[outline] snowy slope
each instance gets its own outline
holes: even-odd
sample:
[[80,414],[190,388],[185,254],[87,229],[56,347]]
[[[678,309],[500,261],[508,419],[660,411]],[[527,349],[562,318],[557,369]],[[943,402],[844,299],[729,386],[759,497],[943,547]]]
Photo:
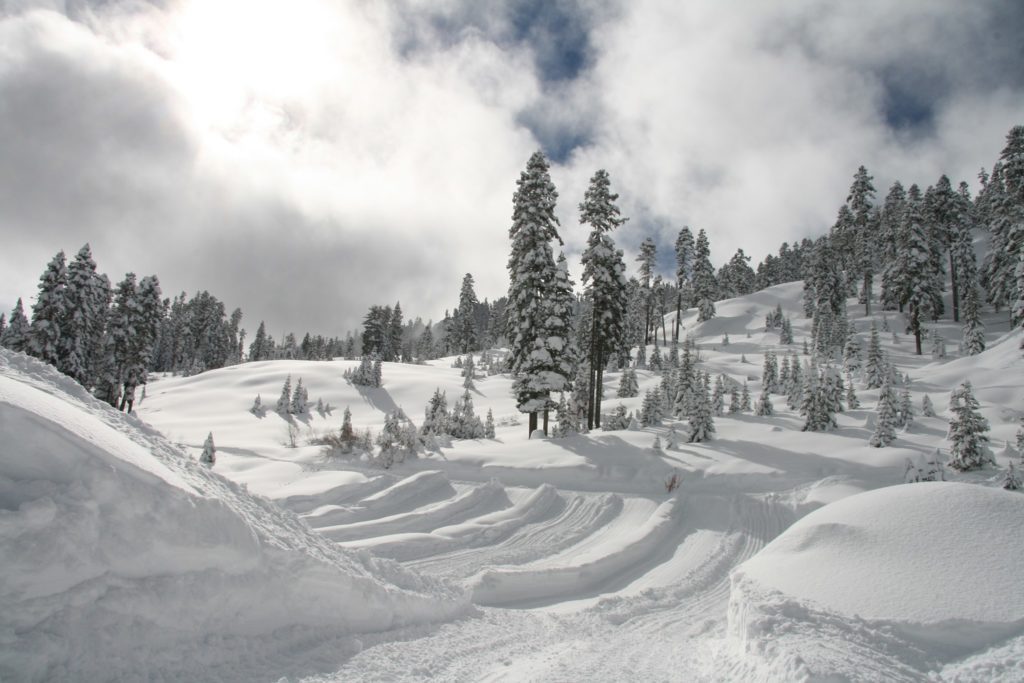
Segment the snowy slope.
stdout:
[[[467,605],[461,592],[437,580],[421,578],[391,563],[344,551],[313,532],[295,516],[200,467],[153,430],[92,400],[81,388],[35,360],[0,349],[0,680],[95,680],[120,679],[252,680],[287,673],[318,671],[359,648],[353,635],[460,615]],[[306,651],[298,660],[294,648]]]
[[[344,407],[351,407],[355,428],[379,430],[386,412],[400,406],[417,423],[434,388],[446,390],[450,403],[463,392],[460,372],[445,358],[424,366],[384,364],[382,389],[350,387],[341,377],[352,361],[251,363],[190,377],[161,377],[151,382],[138,415],[196,457],[206,433],[213,430],[219,449],[215,471],[277,502],[341,547],[397,560],[423,575],[460,585],[479,608],[472,618],[360,637],[364,650],[337,656],[342,662],[309,680],[803,680],[862,669],[853,680],[918,680],[929,675],[983,681],[982,671],[1013,680],[1007,660],[1024,651],[1024,635],[1014,636],[1015,622],[988,622],[968,649],[938,651],[934,638],[956,630],[923,630],[925,609],[935,602],[927,591],[904,593],[907,621],[837,608],[846,586],[825,580],[817,598],[730,576],[797,520],[871,490],[924,492],[926,485],[901,486],[906,460],[947,448],[947,405],[950,388],[970,377],[990,422],[1000,468],[1016,454],[1001,448],[1016,430],[1024,399],[1018,332],[1005,335],[1004,315],[988,319],[989,351],[971,358],[957,358],[958,326],[945,320],[937,325],[948,341],[948,361],[917,355],[899,314],[877,312],[868,319],[851,299],[848,309],[865,345],[871,322],[892,328],[880,337],[885,352],[909,379],[914,407],[928,394],[939,416],[916,419],[887,449],[868,446],[879,392],[856,384],[862,407],[838,414],[839,429],[819,433],[801,432],[804,419],[777,394],[772,418],[746,414],[717,416],[715,440],[658,452],[651,445],[673,428],[685,433],[685,421],[631,431],[600,432],[563,439],[529,439],[514,406],[507,377],[478,378],[472,395],[478,415],[492,408],[498,421],[497,439],[461,441],[385,470],[367,463],[327,457],[307,439],[339,428]],[[811,322],[802,317],[802,284],[797,281],[717,304],[718,318],[699,324],[694,310],[683,314],[683,330],[698,342],[701,369],[726,375],[759,395],[764,354],[800,352]],[[288,374],[333,406],[333,411],[292,417],[300,432],[296,447],[285,446],[289,421],[271,410],[259,417],[248,411],[257,392],[271,408]],[[638,370],[641,397],[616,399],[619,372],[606,374],[605,408],[639,409],[643,392],[661,381],[656,372]],[[779,304],[792,321],[796,344],[780,345],[777,331],[764,332],[764,316]],[[997,485],[999,469],[948,476],[984,492]],[[849,572],[869,577],[879,558],[855,543]],[[749,620],[730,622],[730,603],[748,605]],[[1016,572],[990,563],[985,576],[1002,581]],[[898,516],[898,500],[878,501],[878,515]],[[845,539],[820,537],[822,560]],[[665,493],[665,480],[676,471],[683,483],[675,494]],[[950,571],[968,569],[954,553]],[[992,542],[1012,545],[998,528]],[[763,566],[771,567],[779,556],[766,553]],[[915,626],[897,632],[896,622]]]

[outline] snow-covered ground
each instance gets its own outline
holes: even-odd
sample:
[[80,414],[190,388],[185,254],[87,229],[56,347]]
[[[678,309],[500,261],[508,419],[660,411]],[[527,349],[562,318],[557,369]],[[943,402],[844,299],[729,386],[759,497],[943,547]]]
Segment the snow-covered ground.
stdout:
[[[0,364],[0,423],[5,451],[0,469],[0,679],[168,677],[192,678],[204,666],[219,680],[660,680],[1009,680],[1024,679],[1024,604],[1015,586],[1023,542],[1018,530],[1024,496],[996,489],[998,470],[948,476],[959,483],[902,485],[905,460],[945,447],[949,389],[970,378],[990,422],[998,465],[1005,468],[1024,402],[1020,339],[999,318],[989,321],[990,349],[980,356],[939,361],[916,356],[899,316],[889,312],[883,347],[910,382],[915,408],[927,393],[940,416],[916,420],[888,449],[868,447],[879,391],[857,388],[862,407],[838,415],[839,429],[823,433],[802,432],[803,419],[775,396],[775,417],[719,416],[715,440],[659,452],[651,444],[684,424],[530,441],[514,405],[507,376],[478,377],[473,395],[477,415],[492,409],[498,425],[496,440],[462,441],[388,469],[326,456],[311,440],[337,429],[347,406],[357,429],[381,429],[385,413],[400,407],[417,423],[436,387],[452,401],[462,393],[462,377],[447,358],[422,366],[385,364],[382,389],[349,386],[341,376],[354,362],[279,361],[244,364],[187,378],[161,377],[151,383],[134,419],[95,404],[72,384],[24,357],[5,353]],[[757,398],[765,352],[789,350],[762,323],[777,303],[792,319],[798,352],[810,328],[800,309],[801,283],[791,283],[718,304],[718,318],[698,325],[691,310],[682,323],[699,344],[703,369],[747,382]],[[287,420],[271,410],[259,417],[248,411],[258,393],[271,408],[288,374],[333,408]],[[219,449],[213,476],[193,463],[211,430]],[[614,399],[619,374],[606,375],[605,408],[639,409],[641,398]],[[850,311],[866,343],[869,322],[851,300]],[[656,373],[640,370],[640,394],[660,381]],[[680,489],[668,494],[664,483],[674,472],[683,475]],[[942,323],[944,337],[957,339],[956,325]]]

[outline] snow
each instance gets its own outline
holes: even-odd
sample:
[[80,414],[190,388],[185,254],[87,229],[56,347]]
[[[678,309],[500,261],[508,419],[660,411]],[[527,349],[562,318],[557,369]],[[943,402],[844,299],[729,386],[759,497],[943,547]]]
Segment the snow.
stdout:
[[302,642],[334,642],[340,651],[354,651],[356,634],[457,616],[467,607],[459,588],[417,576],[391,563],[347,552],[311,531],[290,514],[207,471],[153,431],[92,400],[81,389],[46,366],[17,354],[0,350],[0,559],[0,680],[192,679],[249,680],[294,667],[289,650]]
[[[948,474],[951,483],[902,485],[905,460],[947,451],[948,394],[963,379],[970,378],[991,428],[998,469],[1018,454],[999,446],[1014,437],[1024,403],[1019,332],[1007,333],[1003,314],[987,319],[988,350],[977,356],[936,361],[914,355],[912,336],[883,333],[882,349],[909,378],[914,407],[928,394],[939,416],[916,419],[888,448],[869,447],[879,392],[856,382],[861,408],[837,414],[835,430],[802,433],[804,419],[775,394],[773,417],[745,413],[716,417],[714,439],[655,452],[650,444],[687,431],[686,421],[666,419],[661,426],[530,440],[506,375],[478,377],[471,395],[478,415],[493,410],[497,438],[448,442],[386,470],[364,459],[326,455],[314,440],[338,429],[347,406],[356,430],[381,431],[386,414],[401,408],[417,425],[436,387],[453,401],[465,391],[454,357],[419,365],[384,363],[382,388],[351,386],[342,375],[358,361],[269,361],[239,365],[190,377],[155,377],[135,415],[126,417],[94,402],[70,381],[19,354],[0,354],[0,679],[393,680],[1020,680],[1024,616],[1014,582],[1021,553],[1019,494],[999,490],[1000,469]],[[765,353],[800,352],[811,325],[802,315],[802,283],[794,282],[716,304],[718,317],[700,324],[695,309],[683,313],[683,332],[697,342],[701,369],[743,383],[758,397]],[[333,410],[289,416],[250,413],[255,394],[275,398],[288,374]],[[637,398],[614,398],[622,374],[606,372],[604,412],[640,410],[644,394],[662,381],[656,372],[640,369]],[[763,331],[764,317],[779,304],[792,323],[795,345],[780,345],[778,330]],[[865,317],[852,299],[848,313],[862,334],[885,316],[898,333],[904,324],[892,312]],[[194,463],[211,431],[218,447],[212,471]],[[958,339],[960,326],[944,320],[936,326],[947,340]],[[682,484],[669,494],[665,484],[674,473]]]

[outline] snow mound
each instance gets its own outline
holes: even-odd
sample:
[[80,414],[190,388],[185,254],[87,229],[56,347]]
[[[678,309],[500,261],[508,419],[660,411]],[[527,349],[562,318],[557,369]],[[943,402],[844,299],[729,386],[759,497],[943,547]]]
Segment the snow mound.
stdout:
[[[336,665],[360,646],[352,635],[458,616],[469,603],[462,591],[438,580],[422,578],[392,562],[342,550],[311,530],[295,516],[206,470],[150,428],[93,400],[83,389],[44,364],[0,349],[0,673],[0,680],[121,680],[184,679],[248,680],[276,673],[314,672]],[[306,662],[287,661],[298,643],[304,644]],[[324,661],[310,655],[312,643],[323,644]]]
[[1019,522],[1024,516],[1024,495],[964,483],[938,482],[893,486],[851,496],[809,513],[733,572],[729,612],[729,632],[747,652],[771,653],[775,664],[799,652],[804,664],[817,674],[844,674],[857,661],[879,662],[896,652],[898,661],[889,663],[890,673],[904,670],[911,679],[944,663],[1024,633],[1024,594],[1019,589],[1019,563],[1024,554],[1024,537],[1019,532]]

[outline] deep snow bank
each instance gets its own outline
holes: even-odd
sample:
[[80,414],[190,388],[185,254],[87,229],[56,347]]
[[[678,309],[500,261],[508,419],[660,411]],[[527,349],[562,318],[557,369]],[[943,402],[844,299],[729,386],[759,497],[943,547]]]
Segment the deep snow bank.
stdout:
[[[466,609],[467,599],[457,588],[410,573],[393,563],[342,550],[312,531],[295,516],[204,469],[154,431],[94,401],[74,383],[32,359],[0,349],[0,680],[198,679],[243,680],[274,673],[275,657],[294,658],[297,650],[363,632],[380,631],[407,624],[451,618]],[[325,656],[330,667],[356,645],[351,639]],[[308,661],[296,667],[313,673],[317,665]]]
[[1019,566],[1024,553],[1024,537],[1018,530],[1024,515],[1024,496],[1017,493],[963,483],[941,482],[895,486],[858,494],[826,506],[801,519],[733,573],[729,613],[730,633],[745,649],[770,655],[777,665],[791,659],[783,669],[792,673],[796,654],[814,674],[848,673],[856,668],[850,663],[894,657],[894,672],[904,667],[911,678],[936,666],[1024,632],[1024,592],[1019,591]]

